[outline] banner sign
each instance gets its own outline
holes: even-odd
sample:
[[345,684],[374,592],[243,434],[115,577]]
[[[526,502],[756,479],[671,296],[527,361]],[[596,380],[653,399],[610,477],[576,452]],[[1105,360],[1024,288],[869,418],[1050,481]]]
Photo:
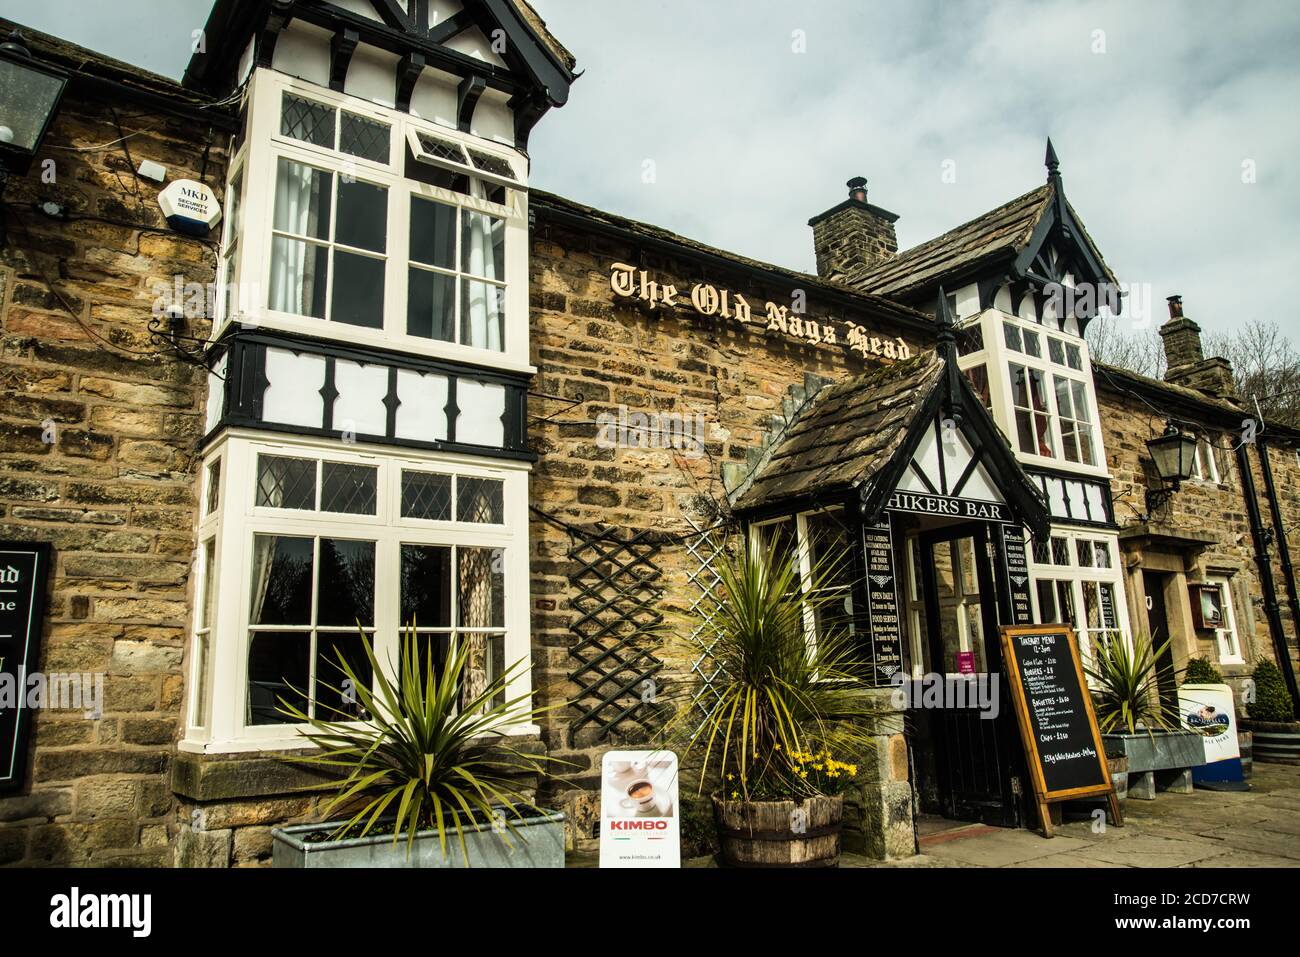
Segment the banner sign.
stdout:
[[0,694],[0,794],[20,790],[24,781],[31,722],[31,710],[27,705],[27,677],[38,665],[46,588],[50,562],[50,545],[43,543],[0,542],[0,691],[13,692]]
[[1024,530],[1018,525],[1002,525],[1001,530],[1007,584],[1013,623],[1017,625],[1027,625],[1032,623],[1033,617],[1030,589],[1030,579]]
[[868,615],[876,686],[883,687],[890,685],[902,667],[902,650],[894,556],[890,521],[886,515],[886,521],[864,528],[864,544],[868,597]]
[[1185,684],[1178,689],[1179,711],[1183,727],[1199,735],[1203,741],[1206,765],[1192,768],[1194,781],[1243,781],[1234,697],[1230,686],[1223,684]]
[[671,750],[648,751],[609,751],[603,756],[601,774],[600,868],[680,868],[680,810],[678,800],[678,758]]

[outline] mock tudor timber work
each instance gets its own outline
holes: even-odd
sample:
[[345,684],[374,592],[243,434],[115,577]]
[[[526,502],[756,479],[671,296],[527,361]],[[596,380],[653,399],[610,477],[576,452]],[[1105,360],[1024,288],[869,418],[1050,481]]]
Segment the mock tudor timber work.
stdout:
[[[512,742],[568,763],[534,791],[541,804],[564,811],[566,848],[590,852],[599,842],[601,757],[654,740],[670,696],[707,713],[715,669],[697,625],[713,608],[718,556],[751,535],[807,555],[840,546],[850,558],[835,590],[886,711],[903,679],[1004,676],[1000,628],[1064,625],[1085,657],[1096,644],[1149,633],[1170,639],[1173,664],[1208,657],[1238,694],[1258,661],[1279,663],[1293,690],[1300,629],[1291,556],[1300,522],[1300,431],[1251,417],[1225,360],[1203,356],[1199,328],[1174,296],[1162,333],[1170,372],[1159,381],[1091,361],[1084,334],[1099,305],[1122,308],[1118,282],[1070,201],[1050,142],[1043,185],[930,241],[899,251],[893,213],[869,201],[865,178],[849,180],[847,197],[810,221],[817,275],[762,263],[530,187],[529,132],[571,94],[577,63],[524,0],[219,1],[182,84],[24,30],[33,57],[68,74],[68,89],[29,171],[5,181],[0,281],[0,612],[7,612],[5,550],[48,557],[48,582],[32,609],[29,671],[104,679],[95,708],[0,709],[0,865],[269,866],[272,828],[319,820],[314,776],[282,758],[306,750],[301,730],[278,704],[345,708],[321,670],[338,654],[362,668],[357,622],[385,658],[411,620],[438,657],[468,645],[468,682],[478,688],[523,658],[510,690],[555,708],[512,732]],[[884,859],[913,855],[917,813],[1026,828],[1040,823],[1014,712],[988,720],[973,700],[939,711],[890,712],[871,731],[878,745],[847,802],[845,845]],[[1174,490],[1160,479],[1147,444],[1171,428],[1196,440],[1195,471]],[[202,200],[179,232],[156,197],[174,182]],[[3,626],[0,677],[19,659]]]

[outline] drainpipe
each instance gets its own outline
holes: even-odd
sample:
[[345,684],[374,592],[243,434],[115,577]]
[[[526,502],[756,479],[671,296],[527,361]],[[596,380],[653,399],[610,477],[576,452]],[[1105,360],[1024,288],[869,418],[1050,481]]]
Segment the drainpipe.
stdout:
[[1278,662],[1294,703],[1300,707],[1300,695],[1297,688],[1296,677],[1284,634],[1268,551],[1270,533],[1263,524],[1247,450],[1247,443],[1242,442],[1236,449],[1237,462],[1242,482],[1243,496],[1249,517],[1266,612]]
[[1286,590],[1297,637],[1300,638],[1300,598],[1297,594],[1297,588],[1294,569],[1285,532],[1285,527],[1280,508],[1269,457],[1267,441],[1263,436],[1258,436],[1257,445],[1266,495],[1269,499],[1271,518]]

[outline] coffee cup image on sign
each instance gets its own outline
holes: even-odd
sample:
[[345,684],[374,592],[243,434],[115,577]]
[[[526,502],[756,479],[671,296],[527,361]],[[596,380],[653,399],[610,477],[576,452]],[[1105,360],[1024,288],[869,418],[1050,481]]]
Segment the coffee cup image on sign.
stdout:
[[605,791],[602,801],[604,817],[611,818],[654,817],[659,818],[672,817],[676,813],[672,800],[671,776],[676,772],[671,761],[650,761],[629,762],[613,761],[607,765],[603,786]]

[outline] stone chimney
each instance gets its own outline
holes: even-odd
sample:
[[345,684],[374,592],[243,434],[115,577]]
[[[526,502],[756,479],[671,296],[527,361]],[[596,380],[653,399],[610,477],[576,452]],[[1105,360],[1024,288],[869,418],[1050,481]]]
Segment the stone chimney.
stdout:
[[867,202],[867,180],[860,176],[847,181],[849,194],[846,200],[808,221],[814,232],[814,245],[818,277],[825,279],[841,279],[893,257],[899,250],[894,224],[899,216]]
[[1229,361],[1221,357],[1204,358],[1200,335],[1200,326],[1184,316],[1181,295],[1167,297],[1170,319],[1159,328],[1166,360],[1165,381],[1200,390],[1220,398],[1235,398],[1237,394],[1233,370]]

